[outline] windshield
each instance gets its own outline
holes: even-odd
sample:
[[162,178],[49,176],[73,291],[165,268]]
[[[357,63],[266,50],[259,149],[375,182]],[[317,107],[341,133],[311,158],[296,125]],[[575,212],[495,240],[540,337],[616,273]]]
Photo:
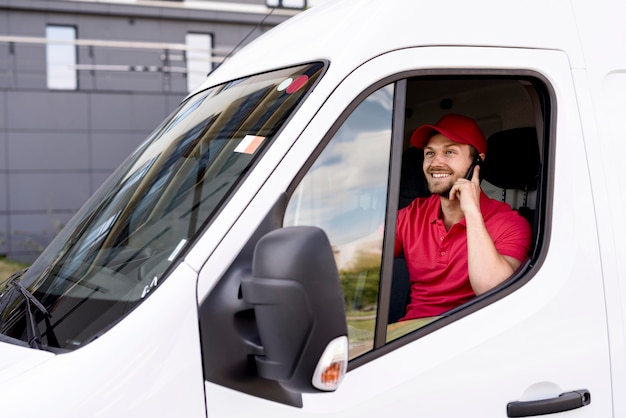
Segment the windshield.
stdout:
[[[315,63],[240,79],[202,92],[190,98],[140,146],[90,199],[53,241],[23,277],[20,286],[7,284],[0,300],[0,331],[3,339],[49,349],[71,350],[82,346],[100,335],[135,307],[165,279],[165,273],[196,235],[215,215],[264,149],[276,134],[321,73],[323,64]],[[46,309],[35,309],[29,294]],[[41,340],[33,345],[33,334]]]

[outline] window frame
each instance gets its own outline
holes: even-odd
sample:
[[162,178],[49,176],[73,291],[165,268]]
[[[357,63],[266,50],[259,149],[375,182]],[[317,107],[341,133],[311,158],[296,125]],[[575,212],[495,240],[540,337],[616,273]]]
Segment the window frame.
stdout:
[[[538,180],[535,221],[535,225],[531,225],[533,230],[533,250],[527,261],[508,279],[502,284],[464,304],[447,312],[443,317],[389,342],[381,338],[375,346],[374,351],[352,361],[349,368],[350,370],[433,332],[476,312],[516,291],[530,281],[546,252],[548,238],[545,234],[550,217],[546,204],[548,191],[552,184],[551,163],[553,159],[552,153],[554,148],[550,146],[555,136],[554,132],[556,109],[556,102],[554,90],[544,76],[534,71],[520,70],[495,71],[491,70],[444,70],[435,71],[408,73],[403,79],[434,76],[447,79],[482,78],[489,80],[507,79],[530,81],[539,97],[539,108],[533,107],[533,112],[542,118],[543,132],[539,141],[540,153],[543,157]],[[397,215],[390,205],[397,203],[399,195],[399,181],[389,186],[390,194],[388,217],[386,224],[395,226]],[[383,258],[383,268],[392,270],[393,258],[393,239],[384,247]],[[377,322],[377,330],[382,333],[386,328],[386,313],[381,310]],[[401,155],[391,162],[393,173],[401,171]],[[381,282],[390,287],[392,278],[390,274],[381,276]],[[404,121],[404,111],[397,118]]]
[[[348,372],[469,315],[511,294],[531,280],[535,272],[545,256],[548,237],[550,214],[546,204],[552,183],[551,165],[554,147],[550,146],[555,136],[556,95],[547,78],[538,72],[526,69],[510,70],[478,69],[454,69],[405,71],[383,78],[363,89],[342,112],[288,187],[287,194],[289,199],[308,171],[353,111],[371,94],[388,84],[394,84],[394,110],[392,118],[392,140],[389,167],[389,179],[381,269],[381,273],[373,349],[351,360],[348,366]],[[523,80],[531,83],[539,97],[539,102],[532,105],[535,116],[540,116],[543,124],[542,132],[539,142],[541,158],[540,176],[538,180],[535,222],[533,229],[533,251],[529,258],[506,282],[469,302],[451,310],[444,317],[399,337],[387,343],[387,318],[389,310],[393,267],[393,252],[400,186],[401,163],[404,140],[405,114],[405,106],[407,99],[407,80],[413,78],[425,78],[432,77],[449,80],[468,78]]]

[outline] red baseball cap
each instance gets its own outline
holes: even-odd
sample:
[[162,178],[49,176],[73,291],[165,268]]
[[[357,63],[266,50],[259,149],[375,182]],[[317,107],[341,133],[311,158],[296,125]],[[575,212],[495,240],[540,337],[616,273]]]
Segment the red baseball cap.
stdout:
[[411,137],[411,141],[412,145],[418,148],[424,148],[429,140],[434,134],[438,133],[442,134],[451,140],[458,143],[471,145],[475,147],[479,153],[486,153],[487,145],[486,138],[478,125],[474,120],[468,117],[456,114],[447,114],[440,119],[435,125],[426,124],[419,127],[414,131]]

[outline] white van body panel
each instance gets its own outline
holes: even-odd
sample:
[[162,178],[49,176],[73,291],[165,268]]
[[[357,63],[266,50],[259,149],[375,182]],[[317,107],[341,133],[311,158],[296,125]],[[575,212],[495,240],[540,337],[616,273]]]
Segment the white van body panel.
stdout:
[[[626,259],[624,255],[626,251],[626,219],[622,213],[626,203],[626,197],[623,192],[623,158],[626,153],[626,133],[623,122],[626,111],[626,53],[626,28],[621,22],[626,14],[626,2],[611,1],[604,8],[587,2],[577,2],[579,39],[585,54],[584,69],[577,68],[572,71],[576,88],[587,155],[600,244],[611,356],[613,394],[623,393],[626,388],[626,337],[624,328],[626,323]],[[626,415],[626,401],[617,395],[614,399],[613,417]]]
[[[623,192],[622,159],[626,152],[626,134],[622,126],[626,107],[624,96],[626,89],[626,71],[611,71],[599,78],[600,82],[588,72],[572,71],[578,92],[582,121],[590,172],[595,173],[589,177],[593,188],[594,207],[598,215],[596,219],[600,243],[605,292],[610,347],[613,391],[617,394],[626,389],[626,336],[624,328],[626,321],[626,289],[624,285],[626,278],[626,260],[624,256],[626,249],[626,238],[623,233],[626,227],[626,220],[622,214],[626,199]],[[614,404],[614,416],[626,415],[626,402],[620,398],[616,398]],[[626,63],[622,63],[621,68],[626,67]],[[594,138],[603,138],[599,142]]]
[[5,379],[9,380],[29,370],[38,366],[42,363],[49,360],[55,356],[50,353],[48,353],[41,351],[36,351],[26,347],[21,347],[16,345],[4,344],[0,344],[0,372]]
[[[57,355],[11,379],[3,379],[0,383],[4,417],[31,417],[43,414],[56,417],[86,417],[179,416],[198,417],[205,416],[202,369],[200,358],[195,297],[197,274],[182,262],[162,287],[116,326],[96,340],[84,347],[69,353]],[[0,342],[0,353],[10,355],[10,345]],[[41,351],[35,353],[50,354]]]

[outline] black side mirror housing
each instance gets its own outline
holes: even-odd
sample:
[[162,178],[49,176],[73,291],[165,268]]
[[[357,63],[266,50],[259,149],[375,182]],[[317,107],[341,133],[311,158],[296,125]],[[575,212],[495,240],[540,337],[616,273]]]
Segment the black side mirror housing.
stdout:
[[269,232],[258,241],[254,252],[251,276],[243,278],[241,283],[243,300],[254,307],[255,320],[261,345],[260,353],[255,354],[256,367],[260,377],[276,381],[287,390],[300,393],[320,391],[311,382],[321,356],[330,342],[338,337],[347,336],[347,327],[343,297],[333,251],[327,236],[321,229],[314,227],[286,227]]

